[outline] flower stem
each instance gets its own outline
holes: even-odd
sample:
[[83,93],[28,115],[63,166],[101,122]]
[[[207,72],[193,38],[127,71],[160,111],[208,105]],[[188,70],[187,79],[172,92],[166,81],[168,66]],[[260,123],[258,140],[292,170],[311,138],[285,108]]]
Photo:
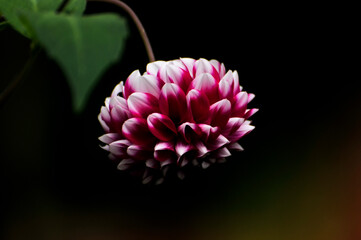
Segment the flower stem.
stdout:
[[126,4],[122,1],[118,0],[89,0],[87,1],[100,2],[105,2],[110,3],[116,5],[126,11],[130,16],[136,25],[141,36],[146,49],[147,54],[150,62],[154,62],[155,60],[154,54],[148,37],[143,26],[141,22],[133,10]]

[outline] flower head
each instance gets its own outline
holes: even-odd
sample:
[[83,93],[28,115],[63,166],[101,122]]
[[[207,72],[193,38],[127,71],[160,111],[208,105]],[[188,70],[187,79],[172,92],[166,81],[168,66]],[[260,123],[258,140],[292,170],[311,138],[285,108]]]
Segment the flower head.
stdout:
[[247,109],[248,104],[256,95],[245,92],[239,84],[238,73],[230,70],[226,72],[225,66],[216,60],[182,58],[177,60],[152,62],[147,65],[147,70],[142,76],[138,70],[130,74],[125,83],[121,82],[115,87],[110,97],[106,98],[105,103],[101,108],[98,118],[106,134],[98,138],[106,145],[102,147],[109,152],[109,158],[117,162],[119,170],[129,170],[143,174],[143,182],[145,183],[155,180],[159,183],[163,180],[166,170],[172,166],[179,170],[189,165],[207,167],[214,162],[224,162],[225,158],[231,155],[231,151],[240,151],[244,149],[236,142],[254,129],[249,119],[258,109]]

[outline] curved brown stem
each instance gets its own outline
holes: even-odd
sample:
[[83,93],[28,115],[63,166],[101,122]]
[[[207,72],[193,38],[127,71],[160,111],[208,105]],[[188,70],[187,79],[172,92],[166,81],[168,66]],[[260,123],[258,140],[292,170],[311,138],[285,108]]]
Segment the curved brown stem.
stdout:
[[116,5],[126,11],[130,16],[136,25],[141,36],[146,49],[147,54],[150,62],[154,62],[155,60],[154,54],[148,37],[143,26],[141,22],[133,10],[126,4],[122,1],[118,0],[89,0],[87,1],[98,2],[105,2],[110,3]]

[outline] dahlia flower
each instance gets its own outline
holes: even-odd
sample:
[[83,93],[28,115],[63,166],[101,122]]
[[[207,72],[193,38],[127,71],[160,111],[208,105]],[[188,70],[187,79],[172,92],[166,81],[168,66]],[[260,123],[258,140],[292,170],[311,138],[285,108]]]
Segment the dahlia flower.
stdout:
[[224,162],[226,157],[230,156],[232,151],[239,151],[243,150],[237,141],[254,129],[249,119],[258,109],[247,109],[247,105],[256,95],[243,91],[240,85],[237,71],[226,71],[225,66],[216,60],[181,58],[173,61],[156,61],[148,64],[145,72],[142,76],[138,70],[132,72],[124,84],[120,82],[114,89],[110,97],[106,98],[98,117],[101,125],[106,133],[98,139],[105,144],[102,148],[109,152],[109,158],[117,162],[118,170],[129,170],[143,174],[143,182],[147,183],[153,180],[158,183],[162,182],[169,167],[173,166],[177,169],[179,177],[183,177],[182,169],[186,166],[200,166],[206,169],[211,163]]

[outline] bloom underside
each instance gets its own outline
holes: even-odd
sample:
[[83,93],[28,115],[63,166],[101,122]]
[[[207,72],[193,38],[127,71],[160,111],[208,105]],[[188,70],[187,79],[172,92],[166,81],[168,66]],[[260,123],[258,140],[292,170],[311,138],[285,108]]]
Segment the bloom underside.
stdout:
[[153,177],[148,170],[161,170],[169,166],[175,166],[180,169],[190,163],[194,165],[200,165],[204,168],[215,162],[222,162],[230,155],[232,150],[239,151],[243,148],[236,142],[255,128],[248,119],[259,109],[247,109],[248,104],[256,95],[245,92],[239,84],[238,72],[229,70],[227,73],[224,65],[215,60],[182,58],[171,61],[158,61],[147,64],[147,70],[142,76],[138,70],[130,74],[125,83],[121,82],[114,89],[110,97],[107,97],[98,117],[101,124],[106,133],[99,138],[104,144],[103,148],[109,152],[109,157],[118,162],[118,169],[122,170],[143,167],[143,181],[148,183]]

